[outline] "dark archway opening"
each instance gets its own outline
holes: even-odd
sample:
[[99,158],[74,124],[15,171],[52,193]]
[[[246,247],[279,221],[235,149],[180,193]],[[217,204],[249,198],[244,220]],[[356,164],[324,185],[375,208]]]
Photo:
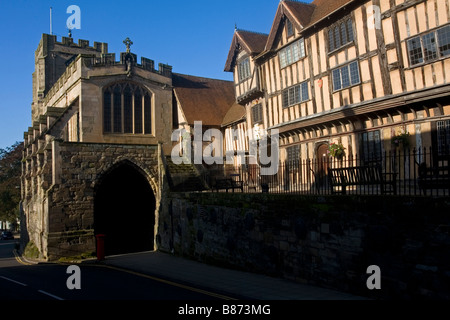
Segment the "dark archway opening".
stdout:
[[94,214],[95,232],[96,235],[101,234],[105,234],[105,255],[112,255],[146,251],[150,251],[154,249],[154,237],[155,215],[156,200],[152,189],[148,181],[138,169],[130,163],[124,162],[114,168],[105,174],[97,186],[95,194]]

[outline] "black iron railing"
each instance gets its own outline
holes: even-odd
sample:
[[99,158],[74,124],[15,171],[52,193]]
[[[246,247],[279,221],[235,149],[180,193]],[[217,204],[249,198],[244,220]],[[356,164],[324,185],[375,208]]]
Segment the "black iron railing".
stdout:
[[[262,175],[260,166],[253,164],[236,166],[230,165],[218,166],[204,170],[203,177],[211,191],[224,192],[240,192],[251,193],[258,192],[303,194],[307,195],[336,194],[379,195],[417,195],[450,196],[450,157],[449,153],[438,152],[428,148],[418,150],[414,149],[396,150],[367,156],[347,155],[340,159],[329,157],[325,157],[321,159],[307,159],[280,163],[277,172],[271,175]],[[227,190],[221,187],[225,185],[232,185]],[[229,184],[224,184],[223,180],[228,180]],[[221,183],[217,184],[220,179]]]

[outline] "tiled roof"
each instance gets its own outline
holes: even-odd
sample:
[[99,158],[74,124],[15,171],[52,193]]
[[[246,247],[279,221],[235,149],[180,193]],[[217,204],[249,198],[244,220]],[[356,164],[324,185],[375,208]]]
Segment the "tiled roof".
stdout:
[[179,102],[189,125],[193,125],[195,121],[202,121],[204,126],[211,126],[220,127],[226,114],[235,101],[234,83],[231,81],[213,79],[173,73],[173,83],[175,95]]
[[242,30],[237,29],[234,34],[232,43],[230,49],[225,67],[225,71],[231,72],[234,65],[237,52],[238,45],[250,55],[256,55],[264,51],[267,41],[268,36],[269,35],[250,31]]
[[298,20],[304,28],[308,26],[312,25],[316,23],[347,4],[356,1],[354,0],[315,0],[309,4],[299,1],[285,0],[280,3],[285,7],[285,11],[290,11],[294,17],[294,18]]
[[285,1],[283,2],[285,9],[285,13],[293,18],[303,27],[307,26],[310,22],[311,21],[311,17],[316,8],[314,5],[296,1]]
[[309,22],[314,11],[316,7],[313,5],[301,2],[295,1],[281,1],[278,7],[272,27],[265,48],[270,51],[275,41],[275,39],[278,33],[283,16],[286,15],[295,26],[297,29],[301,29],[305,27]]
[[311,17],[310,23],[309,24],[311,25],[315,23],[316,23],[329,15],[333,12],[349,3],[354,2],[354,0],[315,0],[311,3],[316,7]]
[[243,47],[244,45],[247,49],[249,54],[257,54],[261,53],[264,49],[267,41],[268,36],[267,34],[259,33],[245,30],[241,30],[237,29],[236,34],[242,41]]
[[309,4],[298,1],[289,1],[285,0],[280,2],[266,46],[266,50],[270,50],[273,45],[284,14],[285,14],[298,29],[303,29],[313,25],[345,5],[356,0],[316,0]]
[[235,103],[228,111],[223,120],[222,125],[223,127],[240,121],[246,118],[246,111],[245,107],[237,103]]
[[[299,1],[289,0],[282,0],[279,5],[269,35],[264,35],[249,31],[237,30],[234,36],[224,71],[232,71],[235,63],[236,49],[237,44],[240,44],[247,53],[251,55],[269,51],[272,49],[284,16],[287,16],[298,29],[303,29],[312,26],[346,5],[358,1],[365,1],[363,0],[315,0],[311,3],[307,3]],[[266,39],[263,47],[264,38]]]

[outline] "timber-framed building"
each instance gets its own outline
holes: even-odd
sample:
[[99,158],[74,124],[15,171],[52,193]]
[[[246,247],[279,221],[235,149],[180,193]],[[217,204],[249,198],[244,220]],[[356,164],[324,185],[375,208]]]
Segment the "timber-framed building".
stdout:
[[279,129],[281,139],[281,151],[280,156],[282,161],[297,161],[303,159],[321,159],[327,156],[330,144],[341,143],[348,154],[358,154],[362,159],[374,154],[396,150],[395,137],[406,137],[408,148],[432,147],[436,159],[450,144],[450,2],[446,0],[316,0],[309,4],[298,1],[281,1],[276,12],[272,28],[268,34],[236,29],[224,70],[234,74],[236,99],[246,110],[246,125],[251,135],[256,126],[269,131]]

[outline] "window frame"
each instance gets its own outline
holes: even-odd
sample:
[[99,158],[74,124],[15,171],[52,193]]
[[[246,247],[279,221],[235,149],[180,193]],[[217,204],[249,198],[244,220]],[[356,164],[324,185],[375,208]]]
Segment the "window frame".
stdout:
[[[282,91],[282,108],[285,109],[299,104],[304,103],[310,100],[309,85],[309,80],[307,80],[293,86],[287,88]],[[307,96],[305,99],[304,95],[305,91],[305,85],[306,87]]]
[[[360,133],[360,158],[365,164],[372,163],[378,163],[382,161],[382,151],[383,153],[382,144],[382,138],[380,130],[369,131]],[[372,151],[372,154],[369,152]]]
[[[153,135],[153,124],[152,122],[154,117],[153,112],[153,94],[141,85],[131,82],[119,82],[107,85],[103,88],[102,111],[102,133],[108,135],[131,135],[135,136],[142,135],[149,136]],[[137,115],[136,110],[141,110],[141,116]],[[137,103],[137,99],[141,99],[141,103]],[[140,124],[136,123],[137,120]]]
[[450,149],[450,120],[446,119],[448,120],[442,120],[436,121],[436,149],[438,157],[447,156]]
[[293,23],[289,20],[291,19],[286,18],[286,32],[287,38],[289,38],[295,35],[295,29]]
[[[360,65],[358,60],[354,60],[354,61],[348,63],[344,65],[339,66],[331,70],[333,89],[333,93],[336,92],[350,88],[361,84],[361,78]],[[344,87],[343,84],[343,75],[342,71],[343,69],[347,69],[346,77],[347,76],[348,77],[348,81],[349,85]],[[354,71],[355,70],[358,72],[358,80],[357,82],[353,81],[355,79],[352,75],[352,71]],[[338,71],[339,73],[339,88],[337,88],[336,83],[336,75]],[[351,66],[356,64],[357,65],[356,69],[353,70]]]
[[[302,36],[302,38],[296,40],[291,43],[278,51],[278,55],[280,67],[280,69],[283,69],[305,58],[306,56],[305,40]],[[298,48],[297,55],[298,57],[295,56],[295,52],[294,48],[296,47]]]
[[299,164],[301,160],[301,145],[299,144],[295,144],[297,145],[293,145],[286,147],[286,158],[285,162],[291,165]]
[[[263,107],[261,103],[260,103],[251,107],[251,111],[252,121],[253,126],[256,124],[262,124],[264,121],[263,111]],[[258,117],[256,120],[255,114],[259,116]]]
[[[444,59],[450,58],[450,36],[449,37],[449,42],[443,46],[440,45],[441,39],[440,32],[448,28],[448,33],[445,34],[450,35],[450,27],[450,23],[427,31],[408,38],[405,40],[407,53],[408,57],[409,67],[412,68]],[[429,57],[426,52],[427,48],[425,40],[425,38],[431,35],[435,36],[434,37],[435,57]],[[416,59],[410,54],[414,51],[414,55],[420,53],[420,61],[415,63]],[[412,43],[418,40],[419,46],[420,47],[412,48]],[[446,54],[441,51],[442,46],[448,48],[443,52],[448,51]],[[420,49],[420,52],[416,51]]]
[[[440,46],[439,48],[440,41],[439,37],[440,39],[439,31],[441,31],[447,28],[448,28],[448,37],[450,38],[450,24],[447,25],[439,28],[436,30],[438,45],[437,47],[440,52]],[[447,47],[445,50],[445,51],[449,51],[445,54],[440,53],[443,55],[439,58],[444,58],[448,56],[450,56],[450,39],[449,41],[445,46]]]
[[251,75],[250,57],[243,57],[238,63],[238,81],[241,82],[242,82],[250,78],[251,78],[252,74]]
[[[353,18],[350,16],[348,16],[328,27],[327,33],[328,43],[328,54],[333,54],[343,48],[347,47],[348,45],[355,44],[355,33],[354,35],[355,29],[353,23]],[[345,38],[343,35],[343,31],[345,31]],[[332,33],[332,38],[330,37]],[[344,42],[344,37],[346,41]],[[351,28],[351,33],[350,30],[350,26]]]

